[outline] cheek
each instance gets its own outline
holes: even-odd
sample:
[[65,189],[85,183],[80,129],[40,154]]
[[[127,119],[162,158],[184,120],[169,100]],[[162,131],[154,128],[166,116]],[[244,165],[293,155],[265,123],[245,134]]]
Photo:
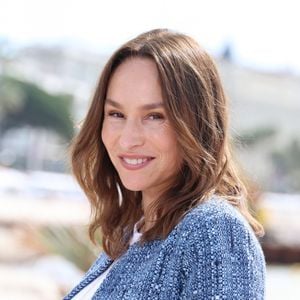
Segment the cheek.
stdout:
[[152,136],[152,141],[154,141],[157,147],[158,148],[159,148],[161,152],[165,154],[166,158],[179,160],[180,156],[179,152],[179,146],[176,138],[176,134],[169,128],[166,129],[158,131],[156,131],[155,135]]
[[103,125],[101,133],[101,136],[103,143],[107,150],[110,148],[111,140],[110,142],[111,136],[110,131],[108,127],[104,122]]
[[112,136],[110,132],[110,130],[108,130],[107,126],[103,126],[101,133],[101,138],[108,155],[109,158],[112,164],[114,165],[113,160],[114,162],[113,155],[113,140]]
[[166,145],[166,149],[168,149],[168,154],[169,158],[172,162],[175,168],[176,169],[180,167],[182,159],[182,155],[181,153],[180,146],[177,140],[176,133],[173,131],[169,131],[167,137],[165,137]]
[[120,136],[122,128],[123,128],[123,124],[119,122],[111,122],[108,120],[109,121],[104,121],[103,124],[101,134],[102,139],[104,143],[110,144],[114,141]]

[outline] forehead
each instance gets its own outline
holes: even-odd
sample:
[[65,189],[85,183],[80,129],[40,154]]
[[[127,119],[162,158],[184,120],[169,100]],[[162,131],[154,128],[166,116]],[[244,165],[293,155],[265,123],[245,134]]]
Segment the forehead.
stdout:
[[125,74],[127,75],[130,74],[142,74],[150,76],[153,76],[159,79],[159,75],[155,61],[153,59],[146,57],[129,57],[123,61],[114,71],[112,75],[111,79],[114,77],[119,77]]
[[162,100],[162,92],[159,74],[155,63],[152,59],[136,57],[134,58],[129,58],[119,65],[112,75],[109,81],[106,98],[119,102],[131,100],[132,101],[137,99],[142,102]]

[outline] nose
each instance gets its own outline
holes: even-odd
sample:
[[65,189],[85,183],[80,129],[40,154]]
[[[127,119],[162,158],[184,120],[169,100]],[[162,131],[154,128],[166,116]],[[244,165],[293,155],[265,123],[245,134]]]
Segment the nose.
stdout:
[[127,120],[121,132],[119,139],[119,143],[123,150],[127,151],[143,145],[145,141],[145,136],[144,131],[141,124],[138,122],[134,120]]

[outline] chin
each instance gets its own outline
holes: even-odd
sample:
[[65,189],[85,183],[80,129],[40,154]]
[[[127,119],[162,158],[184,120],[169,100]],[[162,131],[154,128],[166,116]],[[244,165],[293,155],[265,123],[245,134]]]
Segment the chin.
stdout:
[[135,182],[134,184],[134,182],[122,181],[123,186],[127,189],[131,191],[141,191],[145,189],[145,187],[139,183]]
[[142,190],[137,188],[133,188],[127,187],[125,186],[127,190],[134,192],[138,192]]
[[141,191],[143,190],[143,188],[139,186],[133,185],[123,184],[126,189],[134,192]]

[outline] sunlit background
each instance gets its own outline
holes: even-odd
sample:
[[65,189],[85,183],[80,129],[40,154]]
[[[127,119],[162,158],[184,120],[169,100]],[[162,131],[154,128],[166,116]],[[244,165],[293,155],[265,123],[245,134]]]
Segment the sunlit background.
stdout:
[[230,101],[231,122],[230,126],[237,157],[245,174],[251,182],[252,205],[254,212],[266,229],[266,235],[260,240],[267,260],[267,300],[288,299],[300,299],[300,71],[299,11],[297,1],[288,0],[282,1],[215,1],[177,1],[163,0],[142,1],[132,0],[124,1],[10,0],[0,0],[0,284],[0,299],[11,300],[60,300],[79,280],[101,249],[92,245],[87,236],[90,209],[87,200],[70,174],[68,149],[71,139],[85,115],[101,70],[110,54],[124,42],[142,32],[159,27],[171,28],[191,35],[215,58]]

